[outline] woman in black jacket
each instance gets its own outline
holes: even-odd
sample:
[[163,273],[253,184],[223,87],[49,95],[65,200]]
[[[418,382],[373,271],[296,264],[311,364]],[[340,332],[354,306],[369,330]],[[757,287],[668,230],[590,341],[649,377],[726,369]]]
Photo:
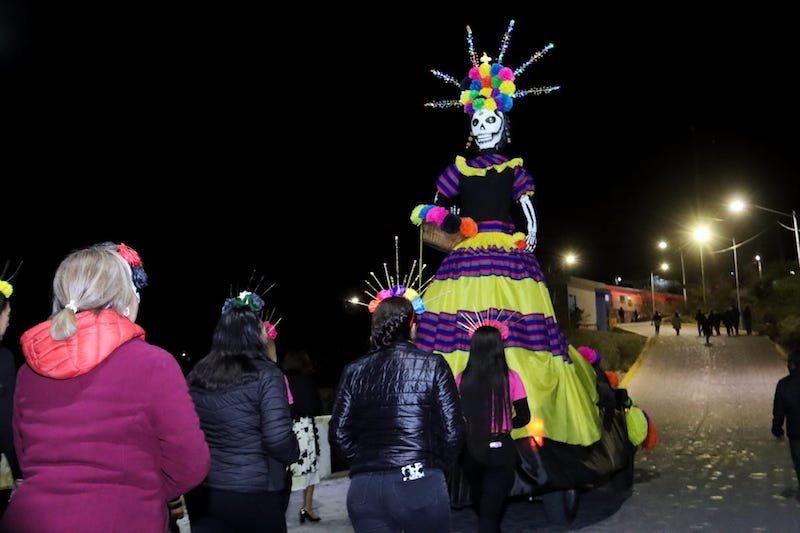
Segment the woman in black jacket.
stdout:
[[196,364],[187,377],[190,390],[211,454],[211,468],[201,487],[191,493],[187,506],[192,518],[192,528],[208,527],[202,531],[229,531],[233,533],[286,533],[285,514],[289,487],[288,466],[299,458],[298,443],[293,431],[286,385],[282,371],[269,357],[267,349],[267,332],[260,314],[265,302],[256,294],[245,291],[235,297],[227,299],[213,334],[211,351]]
[[449,497],[444,473],[454,462],[464,437],[464,421],[454,377],[442,355],[418,349],[411,340],[416,318],[414,308],[409,300],[401,296],[390,296],[380,301],[374,309],[371,326],[371,352],[345,367],[338,386],[329,427],[329,439],[332,449],[349,462],[351,480],[347,498],[348,514],[355,532],[380,529],[399,530],[409,533],[447,532],[451,530]]

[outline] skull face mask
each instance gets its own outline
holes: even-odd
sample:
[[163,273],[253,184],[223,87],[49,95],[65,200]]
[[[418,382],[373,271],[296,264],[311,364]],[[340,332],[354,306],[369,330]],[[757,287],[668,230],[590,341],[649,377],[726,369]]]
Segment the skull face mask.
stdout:
[[470,129],[472,137],[480,150],[495,149],[499,148],[501,143],[505,118],[503,112],[484,109],[480,109],[475,111],[470,120]]

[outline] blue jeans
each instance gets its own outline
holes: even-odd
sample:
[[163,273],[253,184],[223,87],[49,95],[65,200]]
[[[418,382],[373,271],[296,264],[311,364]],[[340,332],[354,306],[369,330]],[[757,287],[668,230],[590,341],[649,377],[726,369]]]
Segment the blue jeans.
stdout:
[[400,468],[393,470],[355,474],[351,479],[347,497],[347,506],[349,518],[356,533],[428,533],[432,532],[447,533],[451,531],[449,496],[443,471],[436,469],[424,469],[424,477],[404,481]]

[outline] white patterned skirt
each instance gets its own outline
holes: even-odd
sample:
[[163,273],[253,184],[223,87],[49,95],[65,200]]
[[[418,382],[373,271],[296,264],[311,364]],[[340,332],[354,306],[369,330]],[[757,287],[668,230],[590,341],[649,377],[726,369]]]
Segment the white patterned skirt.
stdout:
[[305,489],[307,487],[319,483],[320,479],[317,466],[319,452],[318,431],[313,417],[309,416],[295,418],[293,422],[293,430],[298,441],[300,453],[298,461],[290,465],[290,470],[292,474],[292,491]]

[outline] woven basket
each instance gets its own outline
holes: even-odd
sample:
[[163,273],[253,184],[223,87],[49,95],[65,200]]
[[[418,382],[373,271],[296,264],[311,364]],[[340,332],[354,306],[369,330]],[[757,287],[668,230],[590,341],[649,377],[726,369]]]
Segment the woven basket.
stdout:
[[423,244],[427,245],[437,250],[444,252],[448,252],[465,239],[464,235],[462,235],[460,231],[455,233],[448,233],[444,231],[433,222],[424,222],[421,224],[422,230],[422,240]]

